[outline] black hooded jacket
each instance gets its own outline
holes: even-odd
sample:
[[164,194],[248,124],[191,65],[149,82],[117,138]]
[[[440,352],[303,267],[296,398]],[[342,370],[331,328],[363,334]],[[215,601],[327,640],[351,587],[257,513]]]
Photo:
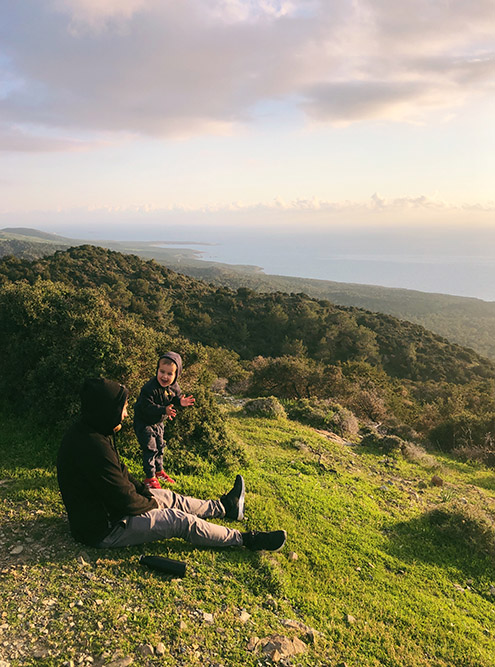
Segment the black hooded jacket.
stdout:
[[57,459],[57,475],[62,498],[68,514],[71,533],[76,540],[92,546],[99,544],[119,520],[126,516],[140,514],[157,507],[156,501],[146,487],[130,475],[125,465],[120,461],[114,440],[114,428],[120,424],[122,411],[128,396],[127,389],[118,383],[100,378],[86,380],[81,393],[81,419],[71,427],[62,440]]
[[180,409],[180,399],[182,392],[178,383],[178,379],[182,371],[182,360],[179,354],[175,352],[167,352],[159,358],[157,365],[157,370],[161,360],[165,359],[173,362],[177,368],[175,380],[169,387],[163,388],[158,382],[156,375],[147,382],[142,388],[134,407],[134,426],[138,428],[143,426],[147,426],[160,423],[164,421],[167,406],[172,405]]

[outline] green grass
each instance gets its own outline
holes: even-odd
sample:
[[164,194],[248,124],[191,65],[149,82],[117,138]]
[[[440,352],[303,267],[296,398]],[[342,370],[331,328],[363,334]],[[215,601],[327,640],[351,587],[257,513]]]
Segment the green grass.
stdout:
[[[431,457],[413,462],[333,441],[291,421],[247,418],[232,410],[228,420],[229,431],[245,448],[247,460],[243,470],[247,485],[246,522],[248,529],[286,528],[289,536],[286,548],[278,554],[251,553],[241,549],[197,549],[178,539],[120,550],[96,550],[76,544],[70,538],[58,492],[53,462],[58,434],[35,432],[3,417],[0,438],[2,465],[0,472],[0,593],[3,601],[0,620],[0,657],[13,665],[108,664],[120,657],[132,656],[134,665],[256,666],[270,663],[259,651],[247,651],[248,640],[277,633],[306,640],[304,633],[284,627],[284,619],[299,620],[321,633],[305,653],[291,658],[290,665],[401,666],[470,667],[495,665],[494,535],[495,487],[491,470],[441,457],[434,472],[444,479],[444,487],[431,486]],[[204,478],[178,475],[177,492],[216,497],[230,486],[234,473],[217,472]],[[138,565],[141,553],[159,554],[188,562],[186,578],[172,581]],[[143,657],[140,646],[154,646],[163,641],[165,654]],[[242,609],[251,614],[247,622],[240,619]],[[128,465],[139,475],[139,464],[131,461]],[[213,613],[213,624],[204,619],[203,613]],[[15,545],[24,547],[19,554],[10,553]]]

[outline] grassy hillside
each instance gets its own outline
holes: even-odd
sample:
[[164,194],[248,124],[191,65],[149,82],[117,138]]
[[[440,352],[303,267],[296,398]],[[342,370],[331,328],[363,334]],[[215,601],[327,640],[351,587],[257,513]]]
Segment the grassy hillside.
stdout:
[[[71,541],[57,488],[53,462],[53,442],[59,440],[59,433],[36,431],[2,415],[0,486],[0,540],[1,544],[0,591],[3,602],[0,629],[0,660],[14,666],[106,665],[215,666],[233,667],[272,664],[256,641],[276,634],[304,641],[304,651],[279,664],[411,667],[488,667],[494,664],[495,591],[494,556],[495,481],[487,469],[429,455],[416,448],[392,457],[282,419],[260,419],[244,416],[239,408],[223,406],[229,431],[247,452],[243,470],[247,485],[246,526],[250,529],[286,527],[289,543],[280,554],[252,553],[239,549],[221,550],[195,549],[178,539],[115,551],[86,548]],[[232,482],[234,471],[199,477],[178,474],[177,492],[218,497]],[[163,555],[187,562],[186,578],[174,581],[141,567],[137,560],[142,553]],[[431,485],[433,474],[442,479],[443,486]],[[139,474],[135,461],[128,463]]]

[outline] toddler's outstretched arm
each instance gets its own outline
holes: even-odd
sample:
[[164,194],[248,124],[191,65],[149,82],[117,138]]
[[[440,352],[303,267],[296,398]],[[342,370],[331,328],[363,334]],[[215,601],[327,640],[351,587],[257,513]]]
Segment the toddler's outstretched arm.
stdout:
[[187,396],[181,396],[180,399],[180,403],[182,407],[192,406],[195,402],[195,398],[191,395]]
[[174,406],[172,405],[167,405],[165,409],[165,412],[167,419],[172,419],[176,416],[177,412]]

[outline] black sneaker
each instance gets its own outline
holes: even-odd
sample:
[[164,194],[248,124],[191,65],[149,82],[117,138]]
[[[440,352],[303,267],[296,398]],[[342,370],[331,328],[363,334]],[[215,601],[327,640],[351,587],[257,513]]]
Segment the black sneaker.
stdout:
[[287,534],[285,530],[278,530],[269,532],[251,531],[246,533],[242,533],[243,545],[247,548],[254,551],[266,550],[269,551],[278,551],[282,549],[286,541]]
[[225,517],[229,519],[238,520],[243,520],[244,516],[245,486],[244,480],[241,475],[237,475],[232,489],[226,494],[221,496],[220,500],[225,510]]

